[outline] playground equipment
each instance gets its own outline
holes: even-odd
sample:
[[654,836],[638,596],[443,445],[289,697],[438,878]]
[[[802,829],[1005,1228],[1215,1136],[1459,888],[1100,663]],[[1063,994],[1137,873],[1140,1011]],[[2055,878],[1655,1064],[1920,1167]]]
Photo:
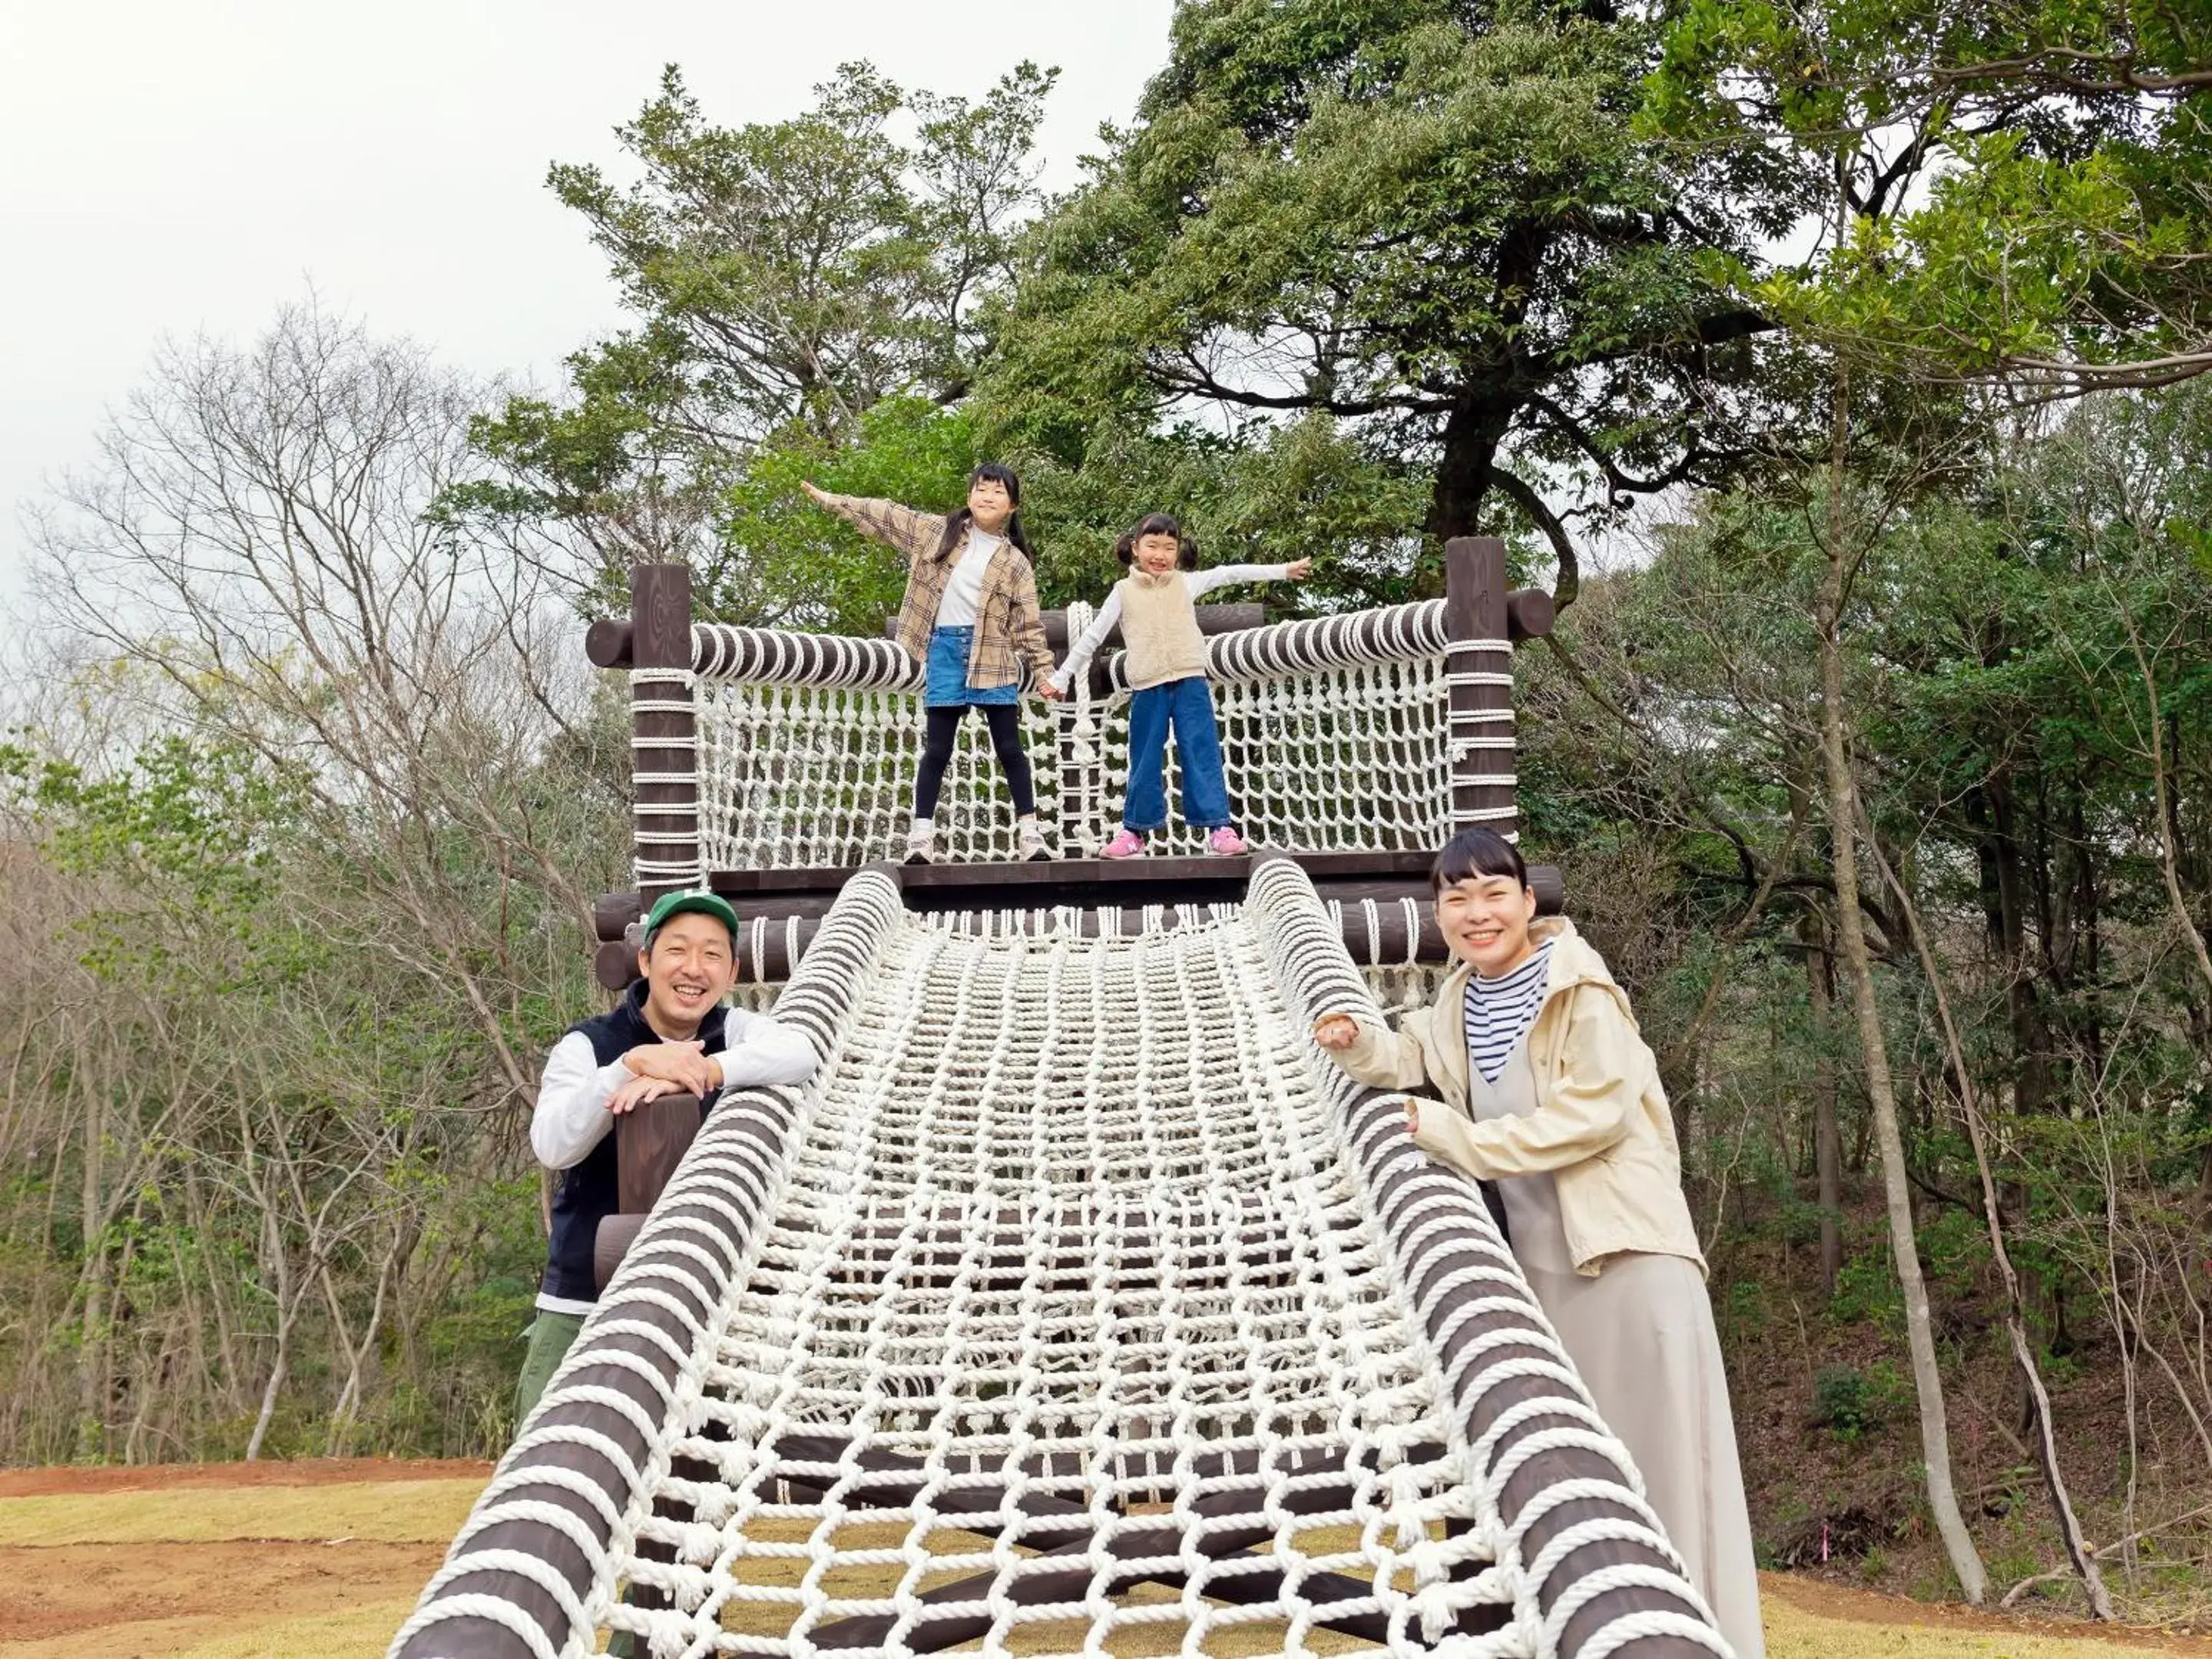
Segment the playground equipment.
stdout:
[[[894,866],[920,733],[920,674],[890,642],[692,624],[681,568],[639,570],[631,621],[593,629],[592,659],[632,675],[638,892],[601,902],[603,979],[628,977],[627,923],[670,886],[713,885],[749,920],[741,965],[825,1059],[808,1086],[728,1093],[695,1137],[624,1121],[624,1209],[602,1235],[603,1298],[392,1648],[399,1659],[588,1654],[609,1628],[653,1656],[945,1651],[1104,1653],[1387,1651],[1674,1659],[1727,1651],[1471,1184],[1427,1163],[1402,1133],[1399,1100],[1352,1084],[1310,1042],[1314,1015],[1394,988],[1443,954],[1425,913],[1429,855],[1457,827],[1515,829],[1510,640],[1549,628],[1548,600],[1506,593],[1500,544],[1453,542],[1444,600],[1272,627],[1231,606],[1206,616],[1231,782],[1258,858],[1012,863],[1012,823],[975,733],[965,735],[939,813],[940,865]],[[1066,706],[1029,716],[1042,811],[1069,854],[1113,822],[1126,743],[1125,689],[1109,657]]]

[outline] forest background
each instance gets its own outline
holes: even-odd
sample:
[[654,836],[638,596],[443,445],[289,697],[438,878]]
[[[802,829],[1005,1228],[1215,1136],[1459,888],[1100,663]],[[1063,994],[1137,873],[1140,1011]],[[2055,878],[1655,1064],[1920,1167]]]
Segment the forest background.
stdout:
[[1055,76],[1009,52],[987,89],[934,94],[850,64],[791,120],[704,109],[673,68],[605,155],[558,161],[548,182],[605,260],[631,324],[577,350],[550,394],[478,381],[310,303],[253,339],[167,347],[83,468],[33,509],[33,580],[0,750],[0,1460],[18,1462],[496,1451],[542,1253],[543,1183],[523,1134],[543,1050],[588,1010],[589,899],[627,884],[627,709],[580,651],[584,619],[623,610],[634,562],[681,559],[720,619],[874,634],[899,592],[893,562],[806,507],[798,482],[945,507],[980,458],[1016,465],[1048,605],[1103,592],[1115,532],[1147,508],[1181,512],[1211,559],[1316,557],[1309,611],[1435,594],[1445,538],[1496,532],[1563,606],[1556,638],[1520,653],[1525,845],[1565,869],[1571,908],[1630,988],[1670,1088],[1729,1362],[1762,1556],[1934,1595],[2012,1593],[2179,1620],[2212,1611],[2212,16],[2122,0],[1191,0],[1141,103],[1060,194],[1042,192],[1034,141]]

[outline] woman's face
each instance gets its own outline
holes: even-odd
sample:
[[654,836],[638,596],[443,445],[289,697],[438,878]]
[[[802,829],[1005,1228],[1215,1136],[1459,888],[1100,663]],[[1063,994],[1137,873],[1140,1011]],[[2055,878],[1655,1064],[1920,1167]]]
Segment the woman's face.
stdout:
[[1150,574],[1164,574],[1175,568],[1180,556],[1180,541],[1176,536],[1158,532],[1143,535],[1137,538],[1133,550],[1134,560],[1139,569]]
[[1435,900],[1436,920],[1449,949],[1486,978],[1509,972],[1533,951],[1529,927],[1534,915],[1536,902],[1534,893],[1510,877],[1478,873],[1437,890]]
[[1013,502],[1005,484],[995,479],[981,479],[971,484],[968,496],[968,504],[974,525],[988,532],[996,534],[1003,530],[1014,511]]

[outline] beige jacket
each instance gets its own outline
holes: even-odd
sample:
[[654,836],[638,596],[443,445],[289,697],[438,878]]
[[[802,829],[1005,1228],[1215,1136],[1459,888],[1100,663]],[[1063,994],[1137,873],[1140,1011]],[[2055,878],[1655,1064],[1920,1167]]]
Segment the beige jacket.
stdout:
[[1553,1174],[1567,1245],[1580,1273],[1595,1277],[1611,1255],[1628,1252],[1680,1255],[1705,1267],[1681,1184],[1679,1150],[1655,1057],[1642,1038],[1627,1000],[1597,954],[1565,920],[1536,922],[1532,935],[1553,939],[1546,1000],[1526,1039],[1539,1108],[1528,1115],[1474,1121],[1468,1114],[1469,1067],[1462,1004],[1471,967],[1462,963],[1447,976],[1433,1006],[1406,1015],[1397,1033],[1372,1025],[1352,1007],[1332,1010],[1360,1023],[1352,1047],[1330,1056],[1351,1075],[1372,1087],[1409,1091],[1432,1085],[1451,1109],[1422,1111],[1416,1144],[1437,1158],[1480,1180],[1547,1172]]

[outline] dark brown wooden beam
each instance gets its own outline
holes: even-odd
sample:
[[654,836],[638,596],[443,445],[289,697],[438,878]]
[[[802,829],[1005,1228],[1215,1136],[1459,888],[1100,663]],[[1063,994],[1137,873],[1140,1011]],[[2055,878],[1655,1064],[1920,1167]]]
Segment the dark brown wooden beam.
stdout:
[[645,904],[696,878],[698,868],[696,716],[691,708],[691,609],[689,567],[682,564],[646,564],[632,568],[632,640],[635,665],[639,671],[667,670],[666,678],[642,677],[633,685],[633,799],[638,809],[634,855]]
[[1511,838],[1517,833],[1510,642],[1504,544],[1495,537],[1464,537],[1449,539],[1446,547],[1446,627],[1453,645],[1445,659],[1448,676],[1487,676],[1486,683],[1461,682],[1449,689],[1449,742],[1480,744],[1455,757],[1451,774],[1451,823],[1454,832],[1471,827],[1487,827]]
[[[1249,876],[1249,861],[1199,858],[1127,861],[1069,860],[1040,864],[909,866],[899,874],[917,910],[979,912],[1074,908],[1084,936],[1097,937],[1104,928],[1103,910],[1132,913],[1147,906],[1242,902]],[[1312,876],[1318,897],[1340,906],[1345,945],[1358,964],[1403,963],[1409,954],[1403,900],[1418,907],[1413,957],[1423,962],[1444,961],[1447,951],[1431,919],[1427,854],[1321,854],[1297,859]],[[802,957],[836,890],[766,890],[728,892],[741,917],[738,948],[740,982],[780,982],[794,967],[789,921],[797,919],[796,943]],[[617,939],[599,943],[594,955],[594,978],[607,991],[624,990],[635,977],[635,952]],[[1528,868],[1540,915],[1559,915],[1564,909],[1564,880],[1556,866],[1540,865]],[[618,920],[624,895],[608,895],[595,908],[603,926]],[[835,880],[850,872],[804,872]],[[1372,928],[1363,901],[1376,903]],[[1364,868],[1381,874],[1334,874]],[[710,881],[724,891],[720,872]]]
[[[1506,1413],[1524,1403],[1562,1398],[1559,1383],[1538,1376],[1505,1376],[1486,1386],[1484,1374],[1523,1359],[1546,1358],[1539,1339],[1546,1328],[1531,1291],[1524,1311],[1504,1305],[1468,1313],[1469,1304],[1498,1297],[1495,1283],[1449,1281],[1482,1255],[1487,1239],[1476,1221],[1438,1226],[1427,1213],[1434,1187],[1426,1161],[1401,1155],[1404,1137],[1401,1099],[1379,1091],[1368,1091],[1346,1111],[1346,1147],[1362,1168],[1370,1206],[1389,1237],[1407,1292],[1435,1346],[1437,1370],[1456,1378],[1466,1443],[1478,1443]],[[1629,1491],[1620,1470],[1607,1459],[1578,1448],[1562,1447],[1535,1452],[1520,1464],[1500,1491],[1499,1514],[1509,1526],[1542,1493],[1569,1482],[1592,1480]],[[1559,1646],[1560,1659],[1571,1659],[1599,1629],[1620,1613],[1634,1611],[1691,1612],[1687,1602],[1662,1590],[1635,1587],[1602,1592],[1567,1621]],[[1606,1539],[1573,1550],[1547,1579],[1539,1601],[1547,1610],[1575,1583],[1606,1565],[1636,1565],[1674,1570],[1659,1552],[1628,1542]],[[1552,1539],[1580,1522],[1602,1518],[1641,1519],[1624,1503],[1594,1494],[1563,1501],[1534,1520],[1522,1538],[1522,1559],[1533,1562]],[[1684,1638],[1649,1636],[1620,1649],[1634,1659],[1710,1659],[1709,1650]],[[1569,1419],[1540,1413],[1519,1424],[1492,1447],[1493,1464],[1528,1436],[1549,1426],[1573,1426]],[[1486,1338],[1496,1341],[1459,1370],[1460,1357]],[[1400,1244],[1418,1229],[1418,1243]]]

